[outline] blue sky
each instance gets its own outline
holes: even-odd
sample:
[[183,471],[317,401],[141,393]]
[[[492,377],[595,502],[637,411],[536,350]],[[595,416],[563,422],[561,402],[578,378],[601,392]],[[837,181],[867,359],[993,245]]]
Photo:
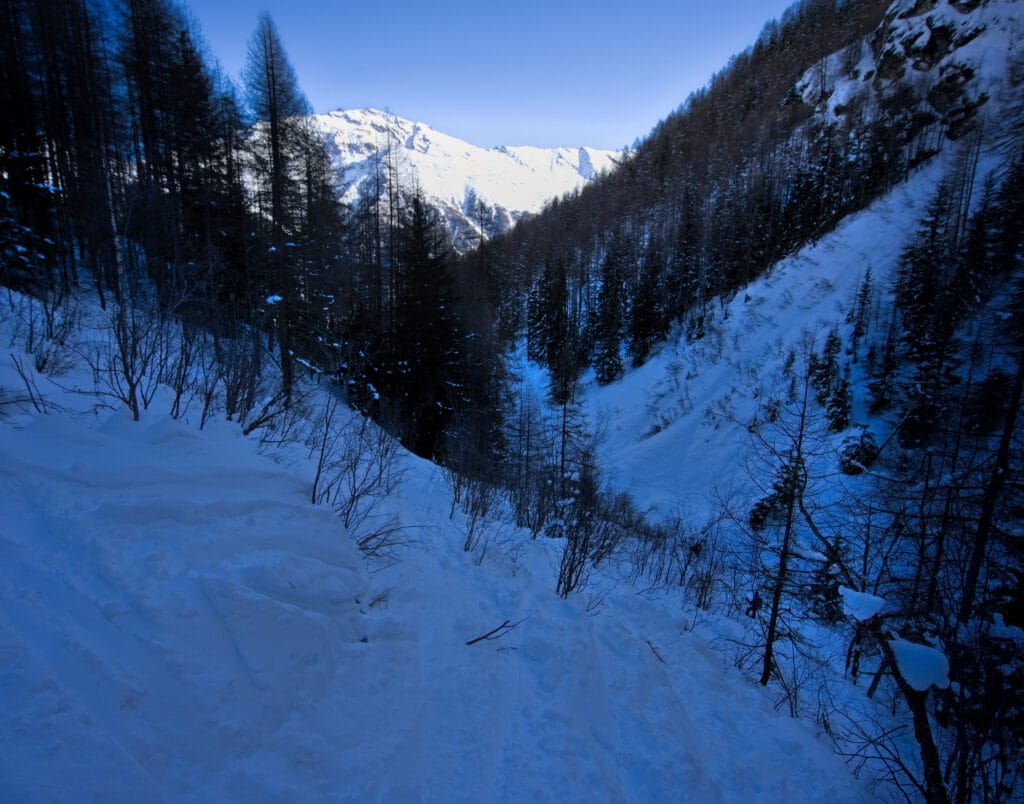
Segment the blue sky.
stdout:
[[261,10],[271,12],[308,99],[319,113],[338,108],[380,107],[482,146],[511,145],[621,147],[644,135],[734,55],[752,43],[768,19],[777,18],[794,0],[661,0],[640,3],[524,0],[504,3],[487,0],[384,0],[186,0],[212,51],[228,74],[237,78],[244,63],[247,43]]

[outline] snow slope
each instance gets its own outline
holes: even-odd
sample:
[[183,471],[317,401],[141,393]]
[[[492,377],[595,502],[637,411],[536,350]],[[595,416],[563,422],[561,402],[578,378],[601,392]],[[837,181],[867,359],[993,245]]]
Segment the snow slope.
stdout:
[[809,332],[821,344],[830,326],[838,324],[847,344],[850,328],[842,323],[868,267],[872,272],[876,315],[891,289],[896,264],[938,182],[954,163],[958,150],[970,146],[964,133],[971,122],[979,122],[984,141],[974,197],[979,200],[985,175],[999,170],[1011,156],[1024,114],[1020,72],[1024,61],[1024,18],[1019,0],[992,0],[954,5],[950,0],[895,0],[878,30],[858,45],[840,51],[807,70],[794,87],[820,118],[829,123],[841,123],[845,110],[859,104],[878,113],[888,96],[903,89],[918,100],[918,110],[937,119],[950,139],[940,136],[935,145],[943,151],[886,197],[841,222],[837,229],[772,267],[767,274],[713,311],[714,321],[705,340],[690,342],[678,332],[654,359],[606,388],[599,387],[590,375],[584,398],[592,420],[603,424],[608,433],[604,451],[616,485],[631,491],[639,503],[667,514],[678,508],[699,515],[714,511],[719,493],[744,485],[744,468],[751,445],[745,426],[755,415],[757,402],[780,372],[785,355]]
[[717,495],[746,481],[743,471],[752,443],[745,425],[757,411],[757,401],[779,375],[786,355],[809,331],[820,347],[830,326],[842,323],[868,267],[872,270],[876,299],[889,290],[900,253],[949,162],[938,158],[884,198],[844,220],[835,231],[774,266],[769,273],[714,310],[714,319],[704,339],[692,341],[679,332],[654,358],[616,382],[600,388],[589,373],[584,398],[592,420],[602,422],[607,434],[604,449],[614,484],[631,492],[642,507],[652,506],[667,515],[678,507],[699,516],[712,513],[718,503]]
[[[279,464],[260,454],[234,423],[210,422],[204,430],[170,417],[160,397],[138,423],[73,391],[91,379],[79,366],[55,384],[33,374],[52,411],[43,416],[21,401],[22,387],[7,354],[0,361],[0,494],[5,501],[0,541],[0,794],[4,801],[652,801],[858,801],[866,795],[810,725],[774,711],[770,695],[746,682],[680,613],[678,596],[646,594],[608,578],[595,580],[594,592],[560,600],[554,596],[558,542],[494,529],[485,555],[464,553],[461,514],[449,520],[450,496],[432,465],[406,457],[406,482],[382,512],[398,515],[416,541],[392,567],[364,562],[335,516],[308,503],[312,471],[303,449]],[[499,640],[465,643],[508,620],[519,625]],[[8,305],[0,329],[19,352]]]
[[483,148],[440,132],[421,122],[414,122],[373,109],[341,110],[313,117],[326,137],[344,200],[350,203],[370,190],[374,156],[391,148],[396,155],[403,187],[419,187],[427,201],[444,215],[460,248],[475,245],[481,231],[478,202],[486,205],[483,233],[489,237],[509,228],[524,215],[539,212],[545,202],[577,189],[614,165],[619,153],[585,147],[548,149],[527,146]]

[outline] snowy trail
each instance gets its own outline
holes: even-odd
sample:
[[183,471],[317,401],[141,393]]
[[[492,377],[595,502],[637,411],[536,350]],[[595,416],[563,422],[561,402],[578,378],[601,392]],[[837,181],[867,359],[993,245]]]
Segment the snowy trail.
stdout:
[[[0,706],[4,714],[0,758],[0,796],[4,801],[145,800],[430,802],[527,801],[708,801],[861,800],[866,794],[807,725],[783,717],[696,633],[684,632],[672,600],[639,598],[630,587],[613,588],[603,606],[589,614],[587,593],[560,600],[553,594],[558,544],[515,533],[495,542],[480,566],[463,551],[460,515],[449,521],[449,493],[432,466],[409,458],[408,481],[390,505],[420,540],[397,565],[382,570],[365,564],[333,514],[308,505],[307,467],[274,465],[231,425],[215,424],[202,432],[153,411],[137,424],[118,412],[90,424],[59,416],[38,416],[0,424],[0,493],[7,503],[0,533]],[[498,640],[464,644],[507,620],[521,624]]]

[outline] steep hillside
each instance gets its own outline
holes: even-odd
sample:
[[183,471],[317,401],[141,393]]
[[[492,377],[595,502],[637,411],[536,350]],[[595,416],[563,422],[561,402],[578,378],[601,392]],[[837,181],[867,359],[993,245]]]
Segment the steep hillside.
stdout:
[[[482,148],[437,131],[422,122],[413,122],[375,109],[340,110],[313,118],[326,137],[342,197],[348,203],[374,191],[375,179],[394,169],[403,187],[418,187],[428,203],[440,212],[459,251],[478,245],[481,236],[492,237],[511,228],[524,215],[539,212],[546,202],[578,189],[616,164],[619,153],[583,147],[553,149],[505,146]],[[393,163],[389,164],[387,152],[393,153]]]
[[[894,282],[902,248],[949,164],[939,159],[871,207],[844,220],[834,232],[772,267],[768,275],[755,281],[711,312],[703,338],[692,339],[679,329],[647,363],[616,382],[601,387],[590,373],[584,377],[585,398],[590,417],[606,431],[605,455],[613,483],[629,490],[644,507],[653,506],[666,516],[680,506],[701,518],[713,517],[725,493],[742,489],[748,499],[760,491],[760,478],[745,471],[755,447],[747,425],[755,419],[764,397],[776,391],[789,350],[798,348],[809,332],[818,343],[833,325],[844,325],[869,268],[879,304]],[[861,406],[855,419],[863,422],[866,414]],[[881,320],[884,315],[879,305],[872,313]]]
[[[35,373],[23,339],[32,304],[8,297],[0,323],[3,338],[18,344],[0,363],[0,489],[8,503],[0,540],[4,571],[0,576],[0,790],[8,801],[340,800],[353,801],[677,801],[681,793],[707,801],[866,801],[866,794],[811,726],[785,717],[705,643],[713,633],[681,622],[676,594],[638,595],[612,577],[595,578],[594,594],[561,601],[553,592],[559,540],[531,540],[529,534],[490,519],[473,551],[463,551],[469,524],[435,466],[404,454],[396,457],[404,478],[389,497],[376,498],[368,527],[398,528],[388,553],[364,560],[357,548],[365,527],[346,528],[328,505],[310,504],[316,466],[306,445],[265,429],[246,439],[237,423],[211,419],[199,430],[200,401],[192,397],[174,420],[171,389],[158,389],[139,423],[102,390],[75,353],[103,346],[104,327],[67,332],[59,378]],[[330,397],[318,390],[304,401],[314,421]]]
[[[808,1],[652,136],[623,168],[484,249],[492,265],[526,265],[534,270],[505,314],[518,317],[527,359],[521,389],[515,448],[529,469],[531,443],[546,436],[563,445],[580,442],[579,406],[596,438],[578,449],[567,480],[585,536],[577,536],[597,562],[607,549],[595,524],[643,533],[642,571],[652,582],[688,586],[696,563],[719,573],[718,605],[752,622],[726,648],[751,677],[778,692],[779,705],[817,720],[849,759],[872,774],[882,795],[934,801],[1020,798],[1024,741],[1024,549],[1024,421],[1024,209],[1024,21],[1018,2],[898,2],[866,18],[846,3],[848,28],[816,15],[836,4]],[[776,70],[759,86],[752,66],[777,67],[786,59],[777,48],[799,30],[832,32],[832,46],[781,81]],[[546,426],[528,426],[539,395],[553,406]],[[750,115],[718,150],[715,132]],[[604,502],[589,501],[599,478],[608,484]],[[906,646],[931,669],[907,660]]]
[[835,227],[839,221],[885,194],[949,143],[982,137],[989,142],[1012,140],[1024,119],[1021,97],[1022,25],[1019,4],[1010,0],[964,3],[807,0],[767,28],[758,41],[656,128],[621,167],[485,247],[486,262],[516,300],[502,307],[509,327],[527,328],[538,359],[547,335],[536,324],[550,315],[549,276],[563,265],[576,367],[593,365],[606,382],[623,369],[618,346],[634,364],[642,363],[651,347],[682,319],[697,329],[714,299],[730,296],[777,262]]
[[[849,316],[860,284],[869,269],[880,306],[896,283],[901,257],[938,186],[969,170],[964,197],[967,207],[980,205],[986,182],[1000,181],[1021,145],[1016,127],[1024,106],[1021,68],[1024,63],[1024,17],[1016,0],[959,3],[899,1],[891,5],[880,28],[827,57],[805,71],[793,87],[818,121],[837,126],[852,114],[882,121],[895,104],[920,123],[919,138],[932,142],[925,151],[938,154],[868,208],[842,219],[834,230],[771,266],[763,277],[726,296],[709,311],[708,337],[694,339],[677,328],[653,360],[605,389],[592,382],[587,397],[593,410],[610,414],[612,436],[608,445],[620,479],[646,502],[664,507],[730,476],[735,444],[746,439],[732,431],[755,414],[758,396],[766,393],[765,381],[779,372],[786,354],[809,331],[817,337]],[[675,456],[678,460],[669,477],[651,476],[650,465],[668,465],[654,456]]]

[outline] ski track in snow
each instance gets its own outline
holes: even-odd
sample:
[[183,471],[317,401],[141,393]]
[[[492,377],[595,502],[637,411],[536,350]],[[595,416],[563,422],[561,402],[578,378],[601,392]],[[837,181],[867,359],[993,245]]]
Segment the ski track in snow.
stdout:
[[[698,632],[686,632],[672,597],[638,597],[630,587],[613,588],[602,608],[587,614],[588,592],[559,601],[554,594],[558,544],[514,533],[503,546],[495,542],[480,565],[462,550],[461,514],[449,521],[449,493],[433,466],[408,457],[408,482],[388,505],[414,528],[418,543],[387,569],[366,564],[332,513],[308,504],[309,466],[275,464],[240,435],[236,424],[212,423],[203,432],[152,410],[135,424],[121,411],[84,422],[61,416],[22,416],[0,423],[0,491],[7,503],[0,539],[0,702],[5,719],[0,754],[0,798],[6,801],[335,800],[367,802],[454,801],[713,801],[858,800],[866,795],[811,727],[772,710],[770,696],[741,678]],[[507,619],[521,624],[500,639],[464,645]],[[0,380],[7,385],[11,366],[3,363]]]

